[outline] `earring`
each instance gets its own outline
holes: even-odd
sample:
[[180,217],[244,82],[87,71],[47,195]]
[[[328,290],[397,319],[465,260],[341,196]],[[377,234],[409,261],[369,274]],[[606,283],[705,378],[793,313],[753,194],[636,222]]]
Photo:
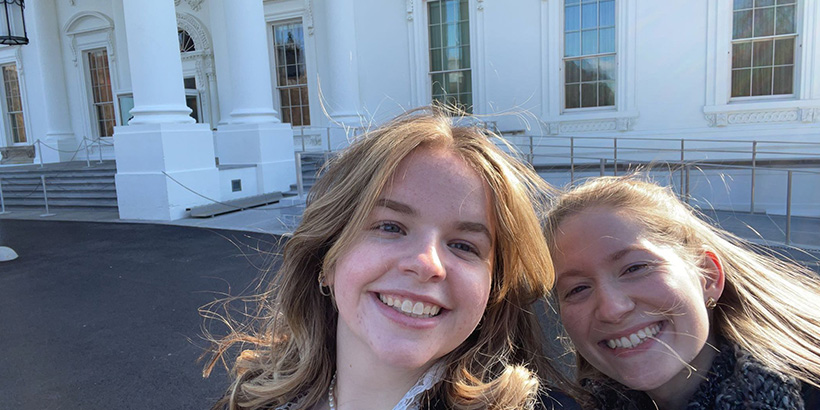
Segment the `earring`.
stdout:
[[717,302],[714,298],[710,297],[709,297],[706,302],[706,305],[707,309],[713,309],[717,306]]
[[326,297],[331,296],[331,291],[330,286],[326,286],[326,277],[324,273],[321,273],[318,277],[318,281],[320,293],[321,295]]

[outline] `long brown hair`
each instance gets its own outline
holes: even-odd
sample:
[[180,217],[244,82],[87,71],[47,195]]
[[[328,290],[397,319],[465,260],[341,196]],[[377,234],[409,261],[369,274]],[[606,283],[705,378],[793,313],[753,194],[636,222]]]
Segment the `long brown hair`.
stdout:
[[456,126],[449,113],[437,108],[410,112],[363,136],[331,161],[320,179],[310,192],[302,221],[285,246],[281,265],[266,291],[253,300],[260,306],[251,326],[236,327],[227,337],[214,341],[214,355],[206,372],[236,343],[249,344],[251,348],[241,353],[233,369],[234,381],[226,396],[218,405],[232,409],[270,407],[290,402],[302,395],[306,408],[319,402],[327,392],[335,366],[335,339],[337,315],[331,298],[321,296],[317,278],[324,271],[331,271],[341,254],[353,243],[388,180],[403,158],[421,146],[448,149],[460,156],[488,184],[493,205],[491,213],[496,225],[496,254],[489,302],[479,327],[458,347],[442,359],[445,367],[444,381],[435,388],[435,394],[456,409],[494,408],[522,408],[532,403],[539,386],[538,374],[558,381],[561,377],[541,354],[540,328],[531,309],[532,304],[550,291],[554,278],[552,266],[539,221],[537,205],[550,190],[532,169],[495,146],[491,133],[477,126]]
[[[722,337],[750,352],[754,357],[770,368],[816,386],[820,380],[820,316],[816,305],[820,298],[820,280],[816,274],[804,266],[775,257],[772,252],[756,246],[710,224],[693,208],[679,200],[671,189],[641,180],[640,175],[595,178],[559,197],[548,214],[546,231],[550,249],[556,250],[554,238],[562,222],[571,216],[591,207],[606,207],[625,212],[641,225],[654,240],[676,248],[684,259],[694,261],[693,266],[699,265],[699,258],[704,258],[704,247],[712,250],[721,262],[725,276],[725,286],[714,312],[712,328]],[[578,380],[605,377],[578,354]]]

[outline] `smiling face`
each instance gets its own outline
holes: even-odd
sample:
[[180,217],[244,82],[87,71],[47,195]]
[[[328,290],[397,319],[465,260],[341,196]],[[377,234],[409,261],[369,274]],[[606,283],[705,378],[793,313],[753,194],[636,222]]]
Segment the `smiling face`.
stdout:
[[718,299],[722,290],[722,279],[716,282],[701,274],[697,267],[681,258],[678,249],[651,241],[640,223],[625,212],[616,212],[609,208],[589,208],[569,217],[558,226],[553,257],[557,276],[557,286],[562,322],[579,353],[593,366],[604,374],[633,389],[672,395],[675,391],[688,390],[702,381],[700,377],[689,377],[688,365],[705,372],[714,358],[714,350],[703,346],[711,340],[709,314],[704,303],[709,296]]
[[329,279],[333,285],[338,309],[337,348],[339,356],[420,372],[457,347],[473,332],[484,312],[489,297],[493,264],[495,230],[492,218],[488,188],[479,175],[460,158],[448,150],[422,147],[415,150],[402,161],[384,189],[358,237],[340,256]]

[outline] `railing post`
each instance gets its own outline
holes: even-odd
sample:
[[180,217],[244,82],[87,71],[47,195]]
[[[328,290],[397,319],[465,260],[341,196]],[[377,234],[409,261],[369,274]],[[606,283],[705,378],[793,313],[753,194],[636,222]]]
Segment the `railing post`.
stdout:
[[331,151],[330,132],[330,127],[329,125],[326,129],[327,150],[329,152]]
[[302,152],[296,152],[295,155],[296,174],[297,182],[297,191],[300,198],[302,198],[304,189],[303,188],[302,160]]
[[757,141],[752,141],[752,159],[751,166],[752,164],[751,175],[751,187],[750,210],[750,214],[754,214],[755,210],[755,192],[756,170],[756,159]]
[[101,164],[103,163],[102,146],[102,142],[100,137],[98,137],[97,140],[99,155],[99,164]]
[[793,171],[789,169],[788,173],[786,207],[786,223],[785,244],[790,246],[791,222],[791,209],[792,189],[792,185]]
[[570,137],[570,169],[571,175],[570,182],[570,186],[574,186],[574,137]]
[[43,156],[42,145],[41,140],[38,139],[37,141],[38,149],[37,156],[38,154],[40,164],[40,168],[42,168],[44,167],[43,160]]
[[602,178],[605,174],[606,159],[605,158],[601,158],[600,161],[600,175]]
[[2,188],[2,178],[0,178],[0,214],[6,214],[5,206]]
[[529,137],[529,160],[530,164],[534,166],[534,147],[533,138],[534,138],[531,134]]
[[306,151],[305,144],[304,126],[301,126],[300,129],[301,144],[302,148],[302,152],[304,152]]
[[691,203],[690,202],[691,195],[690,188],[690,166],[686,164],[685,169],[685,199],[687,204]]
[[83,139],[83,143],[85,147],[86,157],[87,167],[90,168],[90,156],[88,148],[88,141],[87,137],[84,136]]
[[683,170],[685,159],[685,141],[682,137],[681,141],[680,150],[680,163],[681,169],[680,182],[681,192],[683,192],[684,186],[684,168]]
[[44,175],[41,174],[41,181],[43,189],[45,208],[45,214],[39,215],[42,217],[46,217],[56,215],[49,212],[49,209],[47,193],[46,184]]
[[613,176],[617,176],[618,157],[617,138],[618,137],[614,137],[613,140]]

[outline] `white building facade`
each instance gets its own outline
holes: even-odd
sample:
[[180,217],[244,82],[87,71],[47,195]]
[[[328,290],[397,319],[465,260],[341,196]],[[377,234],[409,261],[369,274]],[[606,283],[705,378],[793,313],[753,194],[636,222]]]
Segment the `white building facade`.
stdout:
[[[122,219],[174,219],[185,217],[185,209],[210,202],[287,189],[295,180],[293,127],[328,127],[332,149],[346,144],[344,127],[359,127],[386,120],[407,109],[440,101],[459,105],[517,135],[544,137],[582,136],[682,140],[747,141],[820,142],[820,0],[521,0],[509,1],[489,0],[30,0],[24,5],[29,45],[0,46],[0,70],[3,76],[0,149],[36,147],[31,161],[60,162],[100,156],[117,161],[117,192]],[[797,200],[809,215],[820,198],[804,192]],[[231,182],[242,178],[244,191],[234,192]],[[722,194],[714,202],[743,200]]]

